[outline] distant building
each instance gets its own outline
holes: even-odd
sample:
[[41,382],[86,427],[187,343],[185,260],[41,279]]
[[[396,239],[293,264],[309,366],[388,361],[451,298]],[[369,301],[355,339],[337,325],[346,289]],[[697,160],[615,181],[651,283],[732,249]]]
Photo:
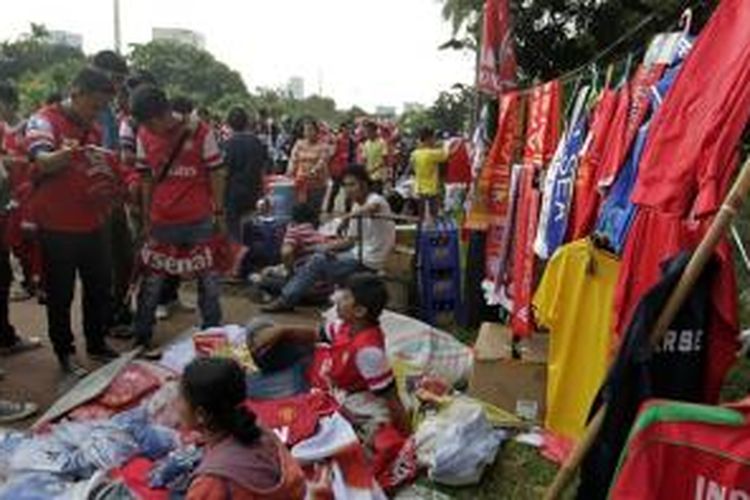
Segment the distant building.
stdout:
[[288,80],[287,86],[287,93],[291,95],[291,97],[297,100],[303,100],[305,97],[305,82],[303,78],[299,77],[293,77]]
[[396,108],[392,106],[377,106],[375,110],[376,116],[382,118],[394,118],[396,115]]
[[45,39],[46,43],[53,45],[61,45],[78,49],[83,51],[83,35],[62,30],[49,30],[46,38]]
[[157,27],[152,29],[152,41],[171,41],[195,47],[201,49],[205,49],[206,43],[204,35],[193,30],[178,28],[161,28]]
[[425,106],[420,103],[412,102],[407,102],[403,104],[403,113],[406,113],[422,111],[426,109]]

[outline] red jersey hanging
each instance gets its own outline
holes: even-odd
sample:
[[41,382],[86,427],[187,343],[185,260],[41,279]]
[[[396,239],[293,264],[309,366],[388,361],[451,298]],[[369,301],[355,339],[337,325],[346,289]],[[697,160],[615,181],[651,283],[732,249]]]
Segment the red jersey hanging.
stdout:
[[735,166],[733,160],[741,135],[750,117],[750,5],[747,0],[725,0],[719,3],[713,15],[698,39],[651,126],[650,138],[645,148],[632,198],[633,202],[682,216],[692,213],[698,217],[712,214],[718,209],[726,192],[726,177],[731,176]]

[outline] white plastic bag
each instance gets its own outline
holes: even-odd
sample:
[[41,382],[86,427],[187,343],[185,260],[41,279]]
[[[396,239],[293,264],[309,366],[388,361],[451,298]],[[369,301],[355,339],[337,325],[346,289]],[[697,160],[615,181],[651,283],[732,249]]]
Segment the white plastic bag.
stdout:
[[427,468],[430,479],[437,483],[453,486],[461,486],[479,483],[485,468],[494,462],[499,448],[506,436],[505,431],[495,430],[489,423],[480,404],[469,400],[458,398],[436,415],[425,419],[419,427],[415,435],[419,463]]

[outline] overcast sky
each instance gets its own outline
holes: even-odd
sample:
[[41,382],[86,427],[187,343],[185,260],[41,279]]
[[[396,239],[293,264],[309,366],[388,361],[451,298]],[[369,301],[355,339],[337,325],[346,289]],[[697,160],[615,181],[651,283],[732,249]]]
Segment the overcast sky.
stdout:
[[[335,98],[340,108],[357,104],[371,110],[377,105],[401,106],[405,102],[431,103],[439,92],[457,82],[467,83],[473,79],[472,55],[438,51],[437,47],[450,37],[450,25],[441,19],[439,0],[264,0],[121,0],[123,44],[150,41],[152,26],[195,29],[205,35],[208,49],[219,59],[240,71],[250,89],[260,86],[278,86],[286,83],[290,76],[299,75],[305,79],[307,94],[316,93],[321,85],[324,93]],[[23,0],[14,2],[0,17],[0,39],[13,38],[29,30],[29,22],[43,23],[49,28],[82,33],[86,52],[113,47],[112,0]]]

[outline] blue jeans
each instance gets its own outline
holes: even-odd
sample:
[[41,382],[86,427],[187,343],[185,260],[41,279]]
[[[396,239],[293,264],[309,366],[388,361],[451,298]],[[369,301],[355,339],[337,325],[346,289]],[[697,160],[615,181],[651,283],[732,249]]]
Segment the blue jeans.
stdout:
[[337,284],[341,283],[351,275],[364,268],[351,253],[342,253],[332,256],[320,252],[311,257],[301,268],[297,269],[294,275],[284,287],[281,295],[284,303],[290,306],[296,306],[318,281],[324,281]]
[[[149,274],[142,281],[138,298],[138,306],[135,319],[135,335],[138,343],[147,343],[151,341],[155,319],[156,308],[159,304],[162,288],[167,277],[159,274]],[[179,246],[188,247],[211,239],[213,235],[213,224],[209,219],[195,223],[153,227],[151,235],[156,242]],[[215,272],[211,272],[198,277],[198,304],[201,315],[203,329],[222,325],[222,316],[220,302],[221,282],[219,274]]]

